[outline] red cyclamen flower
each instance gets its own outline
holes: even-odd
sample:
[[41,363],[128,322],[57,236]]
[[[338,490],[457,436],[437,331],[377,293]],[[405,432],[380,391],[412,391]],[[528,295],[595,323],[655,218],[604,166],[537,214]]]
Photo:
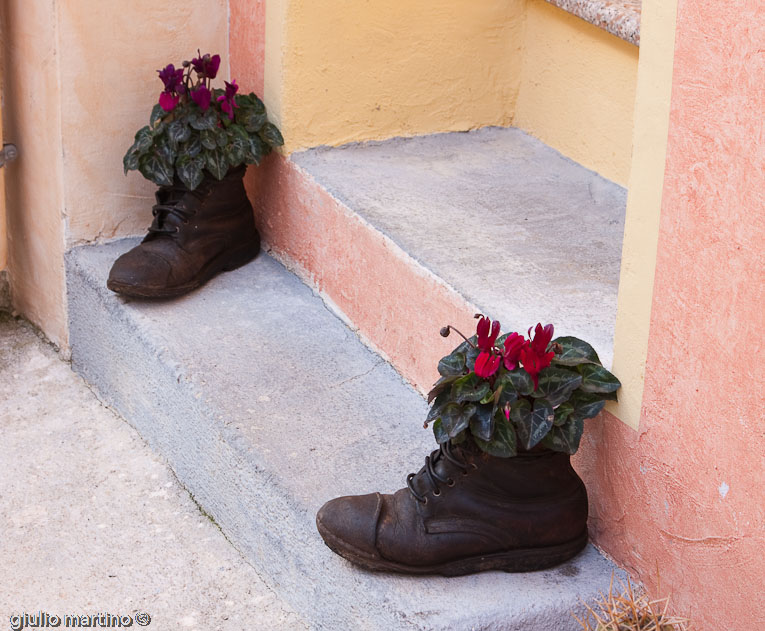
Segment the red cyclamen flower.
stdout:
[[536,355],[531,347],[526,347],[521,352],[520,358],[524,368],[533,379],[535,390],[538,386],[538,376],[541,370],[549,366],[554,355],[553,351],[540,355]]
[[549,324],[544,327],[542,327],[541,323],[538,323],[535,328],[533,340],[531,337],[531,327],[529,331],[530,346],[539,357],[545,353],[553,335],[554,329],[553,325]]
[[489,317],[481,316],[477,325],[477,345],[480,350],[488,352],[492,349],[500,331],[500,325],[499,321],[491,321]]
[[513,332],[507,336],[503,344],[504,348],[503,354],[504,364],[507,370],[514,370],[518,365],[522,350],[528,346],[528,343],[525,338],[517,333]]
[[236,104],[234,99],[235,95],[238,90],[238,86],[234,80],[230,83],[225,80],[225,94],[217,98],[217,101],[221,103],[221,110],[228,114],[229,119],[233,120],[234,116],[234,108],[238,107]]
[[165,112],[169,112],[173,110],[177,105],[180,97],[169,92],[164,91],[160,95],[159,100],[159,104]]
[[217,54],[212,56],[208,53],[200,57],[192,59],[191,63],[195,71],[201,80],[206,78],[213,79],[216,77],[220,64],[220,55]]
[[209,107],[211,101],[212,95],[211,91],[206,86],[202,84],[190,92],[191,98],[199,107],[202,111],[206,111]]
[[173,64],[169,64],[163,69],[157,71],[165,87],[165,91],[169,93],[176,92],[181,84],[183,79],[183,69],[181,68],[176,70]]
[[498,356],[488,352],[481,352],[476,359],[474,370],[479,377],[486,379],[493,375],[498,369],[500,364],[501,358]]

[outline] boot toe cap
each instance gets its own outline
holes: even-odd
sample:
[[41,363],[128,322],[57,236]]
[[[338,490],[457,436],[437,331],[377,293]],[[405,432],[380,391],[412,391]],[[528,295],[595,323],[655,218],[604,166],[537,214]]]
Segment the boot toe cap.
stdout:
[[112,266],[108,277],[107,286],[114,291],[137,290],[150,290],[167,286],[172,272],[170,264],[162,257],[149,251],[139,251],[140,246],[119,257]]
[[377,492],[369,495],[340,497],[325,503],[317,514],[316,521],[318,530],[327,545],[335,552],[352,561],[360,557],[368,559],[380,559],[376,544],[377,525],[382,505],[382,496]]

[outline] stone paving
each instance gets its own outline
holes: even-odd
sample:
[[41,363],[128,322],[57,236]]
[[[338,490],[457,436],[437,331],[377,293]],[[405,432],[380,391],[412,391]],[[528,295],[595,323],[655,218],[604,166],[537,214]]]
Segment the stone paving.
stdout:
[[152,618],[148,629],[226,631],[292,629],[306,628],[302,621],[271,591],[178,482],[169,468],[156,456],[128,424],[98,401],[85,384],[30,325],[0,312],[0,544],[0,629],[14,629],[12,615],[44,613],[52,616],[107,614],[132,617],[145,612]]

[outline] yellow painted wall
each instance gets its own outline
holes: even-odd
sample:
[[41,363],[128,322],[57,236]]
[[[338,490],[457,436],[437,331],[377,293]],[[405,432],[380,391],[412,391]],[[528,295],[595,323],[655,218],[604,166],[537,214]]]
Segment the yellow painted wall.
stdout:
[[638,48],[542,0],[529,0],[527,6],[520,89],[512,122],[579,163],[622,185],[627,186],[630,171]]
[[609,411],[637,430],[641,413],[659,231],[659,225],[664,177],[672,84],[677,0],[643,0],[640,57],[635,108],[634,146],[628,194],[614,342],[613,372],[622,380],[619,404],[609,404]]
[[[336,145],[352,141],[468,129],[485,125],[509,125],[520,80],[524,0],[483,0],[479,2],[461,2],[390,0],[382,2],[295,0],[269,0],[267,7],[266,62],[266,104],[280,122],[289,151],[324,144]],[[278,17],[283,14],[283,30],[276,36]],[[282,61],[281,86],[274,66]]]
[[338,145],[354,141],[469,129],[490,125],[517,125],[578,162],[625,186],[629,175],[638,48],[541,0],[489,0],[480,3],[408,2],[401,0],[379,3],[347,1],[330,3],[311,0],[269,0],[266,11],[265,102],[286,137],[286,152],[319,145]]

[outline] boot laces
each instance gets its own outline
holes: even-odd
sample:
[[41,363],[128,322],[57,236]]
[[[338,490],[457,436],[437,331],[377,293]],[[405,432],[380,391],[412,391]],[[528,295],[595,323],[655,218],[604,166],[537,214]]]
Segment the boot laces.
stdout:
[[[437,497],[441,494],[439,483],[446,484],[449,486],[454,486],[454,481],[450,478],[439,475],[434,466],[438,461],[445,458],[449,462],[456,466],[463,474],[467,474],[469,468],[467,464],[459,459],[452,453],[450,440],[445,443],[441,444],[438,450],[434,450],[430,455],[426,457],[424,472],[432,488],[433,495]],[[411,494],[418,502],[427,503],[427,499],[424,495],[417,492],[414,487],[413,480],[417,474],[411,472],[407,477],[407,486]]]
[[190,194],[198,199],[204,198],[204,193],[200,190],[201,186],[192,191],[183,186],[177,185],[173,185],[160,188],[160,192],[166,194],[168,201],[156,204],[152,207],[152,212],[154,219],[148,231],[154,234],[173,234],[178,232],[178,227],[164,225],[169,216],[175,216],[181,221],[185,223],[195,214],[196,210],[190,210],[179,205],[185,195]]

